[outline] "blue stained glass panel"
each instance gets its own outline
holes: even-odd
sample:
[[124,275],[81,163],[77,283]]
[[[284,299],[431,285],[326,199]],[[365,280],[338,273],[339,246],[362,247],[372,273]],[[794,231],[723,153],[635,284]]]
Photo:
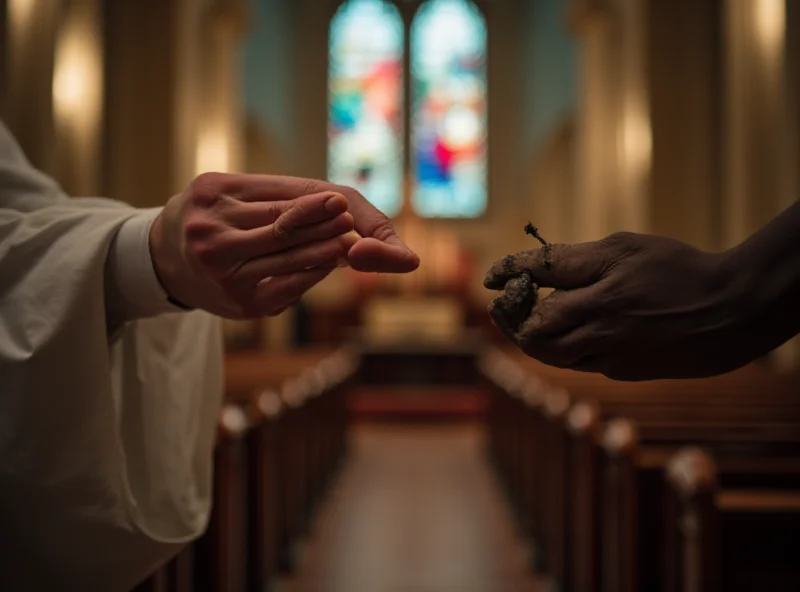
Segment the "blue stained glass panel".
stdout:
[[395,5],[383,0],[349,0],[340,7],[330,24],[329,68],[328,165],[328,180],[356,188],[379,209],[389,216],[396,214],[402,206],[403,168],[403,75],[404,28],[402,19]]
[[487,199],[487,104],[486,49],[487,31],[484,17],[470,0],[430,0],[420,7],[411,28],[411,71],[413,106],[412,119],[412,142],[415,184],[411,203],[418,214],[429,217],[477,217],[485,211]]

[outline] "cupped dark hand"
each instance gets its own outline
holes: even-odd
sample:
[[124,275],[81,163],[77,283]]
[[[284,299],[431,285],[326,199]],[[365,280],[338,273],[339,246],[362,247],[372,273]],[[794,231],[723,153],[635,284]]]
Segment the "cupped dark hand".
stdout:
[[519,306],[506,306],[500,300],[490,305],[490,313],[496,326],[528,355],[552,366],[599,373],[618,380],[645,380],[661,378],[690,378],[708,376],[732,370],[748,362],[769,338],[748,307],[747,286],[740,280],[725,254],[706,253],[671,238],[644,234],[618,233],[599,241],[568,245],[552,245],[545,264],[544,249],[525,251],[497,261],[486,275],[484,285],[491,290],[504,290],[509,284],[517,294],[521,289],[512,280],[528,275],[532,284],[553,289],[553,293],[532,304],[530,314],[519,322]]

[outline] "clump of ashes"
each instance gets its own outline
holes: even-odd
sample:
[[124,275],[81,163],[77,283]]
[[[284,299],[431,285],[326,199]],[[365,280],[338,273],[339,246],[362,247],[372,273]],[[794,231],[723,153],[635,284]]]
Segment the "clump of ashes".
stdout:
[[550,253],[551,243],[547,241],[540,235],[537,227],[533,226],[531,222],[528,222],[524,229],[525,233],[532,236],[540,242],[543,246],[544,263],[545,267],[549,269],[552,265],[550,258]]

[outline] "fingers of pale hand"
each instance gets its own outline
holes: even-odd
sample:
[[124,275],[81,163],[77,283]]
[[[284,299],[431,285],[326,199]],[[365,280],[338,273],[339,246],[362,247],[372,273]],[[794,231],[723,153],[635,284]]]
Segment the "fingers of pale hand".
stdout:
[[267,235],[272,238],[268,253],[313,242],[352,232],[354,228],[353,216],[348,212],[344,212],[334,218],[310,225],[300,226],[287,231],[288,226],[281,225],[280,230],[276,228],[282,223],[280,219],[272,226],[272,230],[267,229]]
[[335,267],[339,261],[345,258],[348,252],[358,239],[351,234],[344,234],[333,238],[312,242],[266,256],[252,259],[243,265],[236,271],[233,280],[247,284],[254,284],[267,277],[289,274],[317,267]]
[[[362,236],[368,236],[384,240],[393,232],[384,215],[367,201],[359,192],[352,188],[338,185],[319,180],[287,176],[261,175],[246,175],[239,193],[240,198],[244,201],[269,201],[293,199],[302,196],[326,191],[341,193],[345,197],[356,220],[356,228]],[[378,236],[378,233],[385,233],[385,236]]]
[[318,192],[327,191],[339,192],[346,198],[349,210],[353,216],[356,230],[362,237],[376,239],[376,242],[368,241],[353,250],[352,259],[348,262],[355,270],[373,272],[405,273],[417,269],[420,263],[418,256],[399,239],[391,222],[386,215],[372,205],[366,198],[353,188],[310,179],[284,176],[256,175],[247,175],[248,182],[240,190],[238,194],[243,201],[259,201],[282,200]]
[[257,284],[254,306],[254,317],[263,315],[272,316],[279,314],[289,306],[300,298],[310,289],[324,279],[333,271],[336,267],[321,267],[313,269],[301,271],[291,274],[266,278]]
[[254,229],[270,225],[279,221],[285,231],[289,232],[295,228],[317,223],[333,218],[347,211],[348,205],[346,198],[340,193],[326,191],[320,193],[299,197],[295,199],[285,201],[251,202],[237,201],[234,207],[228,208],[226,219],[234,227],[245,230]]
[[382,242],[375,238],[365,238],[359,241],[348,254],[348,263],[354,270],[364,272],[405,273],[413,271],[419,267],[420,263],[419,257],[400,242],[399,238],[395,237],[387,242]]
[[218,194],[223,193],[236,196],[240,200],[250,202],[262,202],[292,200],[299,197],[327,191],[335,190],[332,184],[309,179],[285,176],[256,174],[233,174],[211,172],[202,174],[195,178],[190,187],[193,194]]
[[609,255],[602,243],[594,242],[571,245],[552,245],[538,249],[529,250],[508,256],[494,263],[484,279],[484,285],[490,289],[501,289],[509,278],[514,277],[525,271],[529,272],[532,280],[540,286],[562,289],[570,289],[586,286],[600,279],[608,267]]
[[238,193],[242,200],[251,202],[258,201],[290,200],[303,196],[328,191],[342,192],[335,185],[319,180],[297,177],[277,175],[249,174],[242,176]]
[[274,231],[267,227],[235,232],[228,238],[227,257],[232,266],[241,265],[242,262],[294,248],[298,246],[322,241],[351,233],[353,229],[353,217],[346,212],[333,218],[313,224],[300,227],[295,230],[287,237],[277,240]]
[[280,228],[279,233],[284,234],[290,234],[295,230],[304,226],[325,220],[348,211],[348,201],[341,193],[323,192],[318,194],[299,197],[289,203],[289,207],[272,225]]
[[291,202],[292,206],[270,225],[266,228],[267,234],[271,239],[273,248],[270,252],[291,247],[305,241],[298,240],[298,235],[310,224],[328,219],[332,214],[343,215],[347,208],[347,202],[343,196],[336,194],[324,194],[302,197]]
[[387,216],[375,207],[362,195],[357,191],[351,188],[341,188],[348,200],[350,210],[354,216],[355,228],[363,237],[376,240],[366,241],[353,251],[350,260],[350,265],[356,270],[370,272],[405,273],[416,270],[420,264],[419,257],[408,246],[403,243],[397,235],[393,225]]

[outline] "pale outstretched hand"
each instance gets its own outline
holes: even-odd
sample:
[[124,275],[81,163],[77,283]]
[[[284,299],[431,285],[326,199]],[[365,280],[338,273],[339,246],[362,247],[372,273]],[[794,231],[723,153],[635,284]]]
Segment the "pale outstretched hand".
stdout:
[[[726,255],[702,252],[673,239],[645,234],[617,233],[599,241],[572,245],[555,245],[519,253],[495,262],[484,281],[486,288],[505,291],[505,295],[491,304],[489,311],[496,326],[528,355],[552,366],[600,373],[619,380],[698,377],[729,371],[748,362],[764,348],[764,341],[769,339],[747,313],[747,286],[740,281]],[[550,295],[537,301],[536,286],[556,288]]]
[[227,318],[250,318],[279,314],[340,265],[350,265],[354,270],[399,273],[413,271],[419,264],[419,258],[400,241],[388,219],[354,189],[314,180],[280,176],[207,173],[196,178],[184,192],[171,198],[152,226],[150,237],[150,249],[157,275],[171,297],[189,307],[202,309]]

